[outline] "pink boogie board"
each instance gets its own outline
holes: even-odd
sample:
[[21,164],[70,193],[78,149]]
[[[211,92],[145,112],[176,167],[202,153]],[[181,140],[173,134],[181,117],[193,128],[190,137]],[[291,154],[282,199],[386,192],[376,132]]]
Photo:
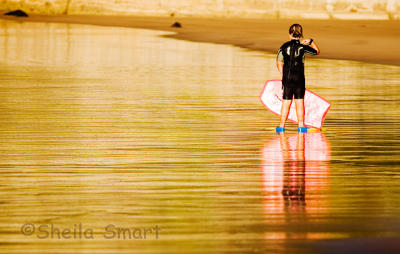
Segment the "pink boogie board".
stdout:
[[[321,129],[323,122],[328,111],[331,105],[328,101],[317,95],[309,90],[306,89],[304,100],[305,110],[305,126],[310,127]],[[280,116],[281,107],[282,103],[282,80],[271,80],[267,81],[261,94],[260,98],[265,107],[277,115]],[[292,103],[289,114],[288,119],[296,123],[297,123],[297,118],[296,114],[295,103]]]

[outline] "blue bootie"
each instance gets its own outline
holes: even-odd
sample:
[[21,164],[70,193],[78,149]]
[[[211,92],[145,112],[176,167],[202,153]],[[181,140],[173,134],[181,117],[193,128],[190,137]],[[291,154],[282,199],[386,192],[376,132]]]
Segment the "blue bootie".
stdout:
[[283,127],[276,127],[276,133],[280,133],[285,132],[285,128]]
[[308,128],[306,127],[298,127],[298,133],[307,133]]

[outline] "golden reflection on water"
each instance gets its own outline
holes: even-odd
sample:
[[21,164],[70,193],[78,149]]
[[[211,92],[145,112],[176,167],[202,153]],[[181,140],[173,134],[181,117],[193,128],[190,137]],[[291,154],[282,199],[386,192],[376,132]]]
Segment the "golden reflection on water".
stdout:
[[[328,212],[329,208],[328,200],[323,196],[328,192],[330,169],[329,165],[331,149],[329,142],[322,133],[310,133],[302,134],[298,133],[288,137],[283,134],[266,142],[262,150],[262,165],[263,187],[265,198],[264,207],[266,219],[271,220],[277,224],[285,224],[298,227],[312,221],[321,214]],[[312,239],[322,237],[312,232],[293,232],[289,231],[284,234],[266,234],[265,238],[304,239]],[[330,236],[325,234],[325,238]]]
[[[112,253],[310,253],[303,245],[318,239],[399,236],[399,211],[400,130],[399,125],[400,67],[344,61],[307,59],[307,87],[332,102],[332,107],[325,121],[326,133],[294,134],[295,126],[289,122],[287,137],[281,138],[269,130],[278,123],[278,118],[263,108],[258,96],[266,79],[276,79],[275,56],[222,45],[195,43],[163,38],[164,32],[118,28],[60,24],[26,23],[0,21],[0,143],[0,192],[2,197],[0,205],[0,253],[53,253],[57,252]],[[95,239],[74,238],[70,239],[38,238],[36,234],[25,236],[20,231],[24,223],[39,225],[53,225],[61,229],[93,229]],[[123,228],[161,228],[159,240],[152,234],[145,240],[104,239],[104,227],[111,224]]]

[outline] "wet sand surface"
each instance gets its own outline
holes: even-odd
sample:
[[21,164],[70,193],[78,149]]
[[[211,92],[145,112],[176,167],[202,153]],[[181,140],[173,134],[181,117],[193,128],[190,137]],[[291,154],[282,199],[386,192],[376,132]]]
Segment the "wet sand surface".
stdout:
[[[276,53],[284,41],[288,40],[288,29],[291,24],[298,23],[303,24],[305,37],[312,37],[319,45],[321,49],[320,58],[365,61],[367,62],[400,65],[400,52],[398,48],[398,38],[400,38],[400,21],[368,20],[297,20],[221,18],[172,17],[111,16],[81,15],[59,15],[49,16],[32,14],[29,18],[15,18],[7,16],[0,16],[0,18],[23,21],[46,22],[54,22],[126,27],[151,29],[177,32],[168,36],[174,38],[200,42],[209,42],[236,45],[240,47]],[[174,28],[170,26],[177,21],[182,24],[182,28]]]
[[349,61],[307,58],[307,87],[331,102],[332,107],[325,121],[326,132],[297,135],[295,124],[289,123],[286,136],[278,136],[271,130],[278,122],[278,118],[264,108],[258,97],[266,80],[278,78],[274,55],[223,45],[190,42],[168,38],[171,34],[165,32],[122,28],[67,24],[15,22],[2,20],[0,24],[3,32],[0,38],[0,95],[1,99],[0,130],[0,194],[0,253],[324,253],[392,253],[397,253],[400,234],[400,204],[398,198],[400,191],[400,85],[400,67]]

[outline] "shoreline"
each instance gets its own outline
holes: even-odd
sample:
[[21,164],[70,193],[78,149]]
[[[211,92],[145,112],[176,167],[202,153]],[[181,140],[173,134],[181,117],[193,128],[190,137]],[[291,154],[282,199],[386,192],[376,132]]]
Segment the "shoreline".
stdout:
[[[296,23],[302,24],[305,37],[312,37],[321,49],[321,53],[318,58],[327,59],[348,60],[400,66],[400,52],[397,48],[397,40],[400,36],[400,21],[374,20],[309,20],[229,18],[172,17],[128,16],[67,15],[34,15],[24,18],[5,16],[1,14],[0,19],[22,22],[44,22],[78,24],[135,28],[166,31],[175,33],[165,37],[192,41],[234,45],[243,48],[275,54],[281,45],[288,40],[288,29],[291,24]],[[170,26],[176,21],[180,22],[183,26],[179,29]]]

